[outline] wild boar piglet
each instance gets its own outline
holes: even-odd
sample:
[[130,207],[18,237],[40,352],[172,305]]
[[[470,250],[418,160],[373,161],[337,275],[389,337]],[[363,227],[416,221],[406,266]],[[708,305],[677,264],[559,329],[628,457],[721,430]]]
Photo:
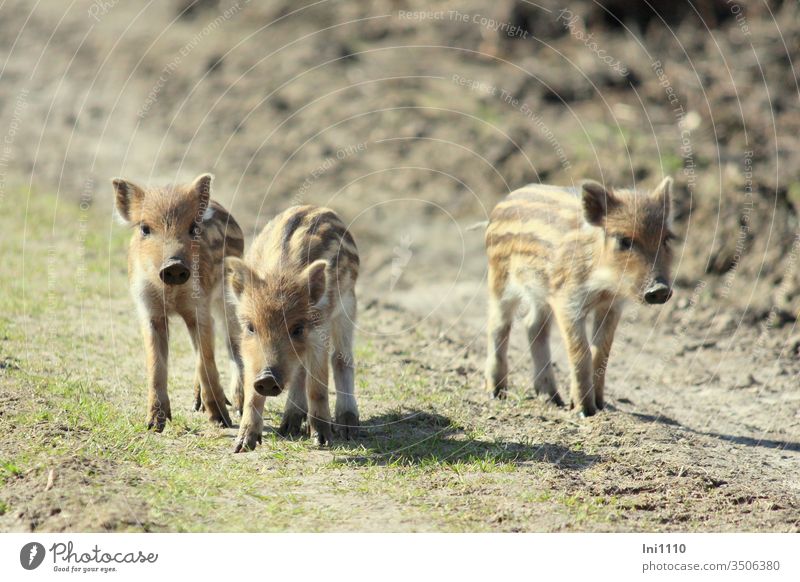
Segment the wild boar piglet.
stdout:
[[161,432],[172,415],[167,388],[169,317],[179,315],[186,324],[196,355],[194,387],[196,410],[204,409],[211,421],[228,427],[231,423],[214,356],[214,313],[223,324],[231,365],[231,380],[235,406],[241,410],[243,396],[241,362],[238,350],[238,332],[233,305],[226,305],[222,282],[224,273],[223,260],[225,256],[242,257],[244,244],[242,231],[234,219],[221,205],[210,199],[212,176],[204,173],[189,184],[146,189],[120,177],[112,181],[116,197],[116,209],[121,220],[132,228],[128,257],[128,271],[131,292],[136,304],[145,346],[148,388],[147,426]]
[[[586,417],[604,407],[605,374],[613,338],[624,304],[628,301],[661,305],[672,297],[671,274],[673,232],[670,228],[671,178],[665,178],[650,192],[608,189],[594,181],[585,181],[579,190],[534,184],[513,192],[493,209],[485,236],[489,265],[489,310],[486,382],[491,393],[498,398],[506,397],[508,369],[507,355],[508,341],[514,315],[521,305],[534,367],[534,386],[536,393],[547,395],[555,404],[562,405],[553,373],[549,343],[550,323],[555,318],[565,343],[570,365],[570,401]],[[593,332],[587,336],[586,321],[593,315]]]
[[244,260],[233,258],[226,259],[227,293],[235,303],[241,328],[241,349],[244,365],[245,405],[234,452],[252,450],[262,440],[264,399],[289,391],[279,431],[284,436],[300,434],[305,421],[320,445],[330,444],[333,432],[328,399],[329,364],[332,369],[336,392],[335,427],[343,438],[356,436],[360,424],[354,389],[353,337],[356,314],[356,297],[354,288],[358,275],[359,257],[355,241],[340,218],[330,209],[306,205],[287,209],[269,222],[255,240]]

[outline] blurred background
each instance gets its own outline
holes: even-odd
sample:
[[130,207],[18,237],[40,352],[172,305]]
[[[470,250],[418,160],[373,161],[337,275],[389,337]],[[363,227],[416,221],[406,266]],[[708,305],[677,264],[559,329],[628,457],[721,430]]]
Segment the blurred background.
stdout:
[[389,289],[405,307],[430,311],[445,295],[458,301],[471,297],[485,270],[481,233],[464,233],[464,227],[483,218],[507,192],[532,181],[569,185],[588,177],[618,186],[652,187],[664,174],[676,177],[675,216],[683,243],[676,275],[679,286],[705,285],[694,315],[722,329],[742,322],[780,326],[795,321],[799,300],[793,247],[800,199],[800,120],[797,77],[792,61],[800,47],[798,3],[780,0],[748,3],[720,0],[630,2],[482,1],[427,2],[422,0],[320,1],[171,0],[162,2],[76,1],[72,3],[9,1],[2,8],[0,107],[2,205],[16,203],[7,194],[13,183],[56,194],[65,204],[88,204],[111,216],[110,177],[119,175],[148,184],[187,180],[207,170],[216,174],[215,194],[251,233],[282,208],[300,201],[330,205],[350,223],[364,255],[365,294]]
[[[0,4],[0,423],[0,530],[229,530],[662,531],[797,531],[800,526],[800,337],[797,333],[800,178],[800,116],[796,60],[800,53],[800,9],[796,0],[591,1],[261,0],[3,0]],[[140,333],[128,289],[125,249],[130,232],[113,219],[112,176],[153,185],[191,180],[202,172],[214,172],[213,196],[229,208],[245,230],[247,241],[276,213],[298,202],[331,206],[349,225],[361,252],[356,384],[366,438],[328,452],[272,436],[246,461],[227,454],[234,431],[218,431],[190,409],[194,360],[185,330],[174,324],[169,381],[175,419],[163,435],[147,435],[143,420],[145,381]],[[533,396],[527,338],[520,328],[511,336],[509,401],[489,401],[484,386],[487,269],[482,232],[466,228],[481,221],[508,192],[533,181],[571,186],[588,177],[615,186],[651,189],[665,174],[675,177],[676,283],[674,299],[660,309],[631,304],[623,316],[608,372],[608,411],[583,422]],[[553,353],[562,397],[569,382],[565,351],[556,338]],[[268,433],[280,421],[283,399],[272,399],[267,408]]]

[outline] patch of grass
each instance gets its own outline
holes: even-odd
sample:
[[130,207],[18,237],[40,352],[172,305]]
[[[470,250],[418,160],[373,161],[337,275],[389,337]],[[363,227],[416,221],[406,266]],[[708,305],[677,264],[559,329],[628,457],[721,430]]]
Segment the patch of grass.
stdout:
[[621,512],[620,499],[615,496],[588,496],[577,494],[569,494],[559,493],[548,490],[537,490],[523,493],[520,497],[521,502],[525,504],[545,504],[549,506],[555,505],[565,511],[573,525],[579,526],[588,522],[601,523],[609,523],[619,519]]
[[[537,404],[526,400],[489,406],[464,377],[451,374],[452,362],[442,363],[434,355],[446,348],[427,349],[434,334],[418,325],[403,339],[374,337],[356,344],[363,437],[320,450],[310,439],[286,440],[273,432],[281,418],[283,399],[270,399],[265,410],[266,433],[257,451],[243,455],[230,454],[235,430],[211,427],[204,415],[191,411],[194,360],[186,333],[178,325],[171,329],[169,388],[173,418],[162,435],[146,431],[144,419],[145,388],[141,341],[125,275],[125,229],[109,226],[108,216],[93,209],[85,213],[65,202],[55,207],[52,197],[22,194],[31,203],[0,212],[0,250],[7,261],[0,273],[0,390],[4,400],[0,423],[1,479],[0,528],[19,528],[19,519],[40,529],[166,531],[259,531],[406,530],[489,531],[516,529],[611,529],[619,518],[638,511],[626,499],[586,494],[586,482],[605,478],[605,464],[595,462],[611,452],[565,425],[555,435],[553,426],[521,419],[535,417]],[[44,490],[51,470],[55,476],[54,490]],[[535,521],[543,514],[558,516],[561,521]]]
[[663,151],[661,159],[665,175],[674,175],[679,173],[683,169],[684,163],[684,159],[680,156],[669,151]]
[[0,483],[6,483],[9,479],[20,476],[22,473],[22,471],[14,462],[5,460],[0,460]]
[[498,110],[489,103],[481,101],[479,102],[477,111],[475,115],[480,119],[491,125],[496,125],[502,118],[502,116]]
[[354,355],[357,361],[373,361],[376,357],[377,353],[375,349],[374,345],[372,341],[368,341],[361,344],[357,345],[354,351]]

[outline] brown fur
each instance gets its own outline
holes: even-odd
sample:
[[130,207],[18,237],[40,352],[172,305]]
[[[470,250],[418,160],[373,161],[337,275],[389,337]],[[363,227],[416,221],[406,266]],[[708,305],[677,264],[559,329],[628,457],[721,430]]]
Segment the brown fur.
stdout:
[[[604,406],[604,376],[615,331],[625,299],[640,301],[670,298],[669,284],[672,255],[669,243],[673,236],[669,229],[671,178],[663,181],[649,194],[625,190],[606,190],[602,185],[590,181],[583,184],[580,193],[554,186],[530,185],[512,193],[493,210],[486,234],[486,244],[489,261],[489,351],[486,374],[488,387],[496,397],[505,397],[507,378],[507,347],[514,311],[522,301],[530,308],[526,320],[535,372],[534,387],[557,403],[561,403],[550,363],[549,330],[551,316],[555,317],[566,343],[571,369],[571,402],[587,416]],[[589,314],[594,315],[594,328],[591,340],[586,336],[585,323]]]
[[[244,261],[236,259],[226,259],[228,293],[236,303],[238,316],[242,329],[241,351],[244,363],[245,406],[235,451],[252,450],[261,439],[265,397],[290,389],[279,433],[286,435],[298,434],[305,416],[320,445],[329,443],[332,437],[331,418],[328,402],[328,365],[332,366],[337,390],[336,423],[344,436],[355,435],[358,427],[358,412],[354,393],[352,341],[356,310],[354,287],[358,274],[359,260],[356,245],[343,222],[329,209],[310,206],[295,206],[276,216],[256,238]],[[258,392],[259,378],[267,378],[268,393]]]
[[[135,228],[129,245],[128,268],[131,290],[138,308],[145,344],[148,378],[148,426],[160,432],[172,415],[167,390],[167,372],[169,316],[178,314],[187,326],[197,357],[195,379],[196,407],[203,407],[212,421],[227,426],[231,424],[215,361],[212,307],[217,309],[226,323],[229,352],[233,365],[233,382],[237,403],[241,406],[241,366],[236,339],[230,332],[237,332],[239,327],[227,325],[226,314],[232,318],[233,308],[224,306],[221,285],[224,256],[241,256],[243,251],[243,234],[236,221],[222,206],[210,199],[211,175],[205,174],[197,178],[192,184],[146,189],[119,178],[113,180],[118,214],[125,223]],[[179,265],[188,270],[188,279],[182,284],[168,284],[161,278],[166,265]]]

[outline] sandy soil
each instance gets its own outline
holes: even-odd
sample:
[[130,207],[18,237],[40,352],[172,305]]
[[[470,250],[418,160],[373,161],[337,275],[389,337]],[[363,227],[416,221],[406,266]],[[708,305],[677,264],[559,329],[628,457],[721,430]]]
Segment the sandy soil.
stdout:
[[[24,227],[9,248],[45,262],[47,245],[76,243],[82,211],[110,249],[111,175],[153,183],[191,178],[204,170],[216,173],[215,196],[232,210],[250,238],[278,210],[298,201],[330,205],[348,221],[361,249],[360,397],[367,427],[364,456],[376,462],[400,441],[412,444],[443,437],[439,463],[458,461],[461,442],[513,466],[513,470],[456,486],[439,474],[421,506],[388,492],[378,506],[355,494],[324,493],[325,505],[353,508],[337,522],[302,517],[289,529],[400,530],[455,529],[526,530],[592,529],[797,530],[800,526],[800,410],[796,204],[800,201],[798,87],[790,59],[797,56],[800,20],[795,2],[773,2],[739,16],[724,3],[697,3],[701,12],[661,18],[623,11],[625,2],[572,7],[568,16],[556,2],[501,3],[489,10],[478,0],[430,4],[421,1],[236,3],[223,1],[139,3],[44,1],[37,5],[11,0],[0,5],[0,136],[0,206],[6,211],[31,197],[57,196],[51,210],[52,238],[37,242]],[[668,172],[676,177],[676,226],[681,235],[674,300],[662,309],[634,308],[627,312],[614,348],[608,379],[609,411],[583,421],[531,397],[529,360],[521,332],[514,333],[512,392],[508,403],[490,402],[483,389],[486,264],[481,233],[467,230],[510,190],[531,181],[571,184],[588,177],[647,188]],[[5,481],[3,501],[16,510],[0,515],[2,529],[171,529],[144,498],[130,497],[141,474],[88,456],[62,472],[80,484],[89,466],[109,485],[122,473],[132,479],[109,492],[108,512],[77,520],[69,509],[86,501],[42,491],[31,498],[27,479]],[[89,380],[99,331],[90,322],[113,310],[124,329],[136,330],[130,303],[124,292],[123,256],[88,258],[109,285],[96,308],[82,304],[82,329],[59,319],[59,332],[79,338],[60,355],[82,353],[72,372]],[[64,358],[34,344],[46,323],[24,302],[11,304],[8,328],[27,327],[21,344],[2,343],[4,358],[21,370],[38,370]],[[103,346],[132,398],[110,399],[138,412],[139,353],[135,340]],[[10,419],[32,389],[4,366],[3,408]],[[291,466],[305,473],[304,492],[325,489],[306,469],[330,462],[328,454],[308,450]],[[595,520],[593,498],[619,499],[620,518]],[[549,497],[502,499],[505,488],[534,484]],[[359,453],[351,452],[340,479],[360,479]],[[560,343],[554,351],[562,394],[566,393],[565,357]],[[447,521],[439,512],[479,512],[475,520]],[[628,73],[611,66],[583,39],[591,33],[599,48]],[[18,453],[13,436],[4,437],[1,458]],[[579,520],[568,507],[574,497],[591,517]],[[511,37],[493,31],[487,19],[523,28],[505,30]],[[224,522],[208,522],[209,529],[225,529]]]

